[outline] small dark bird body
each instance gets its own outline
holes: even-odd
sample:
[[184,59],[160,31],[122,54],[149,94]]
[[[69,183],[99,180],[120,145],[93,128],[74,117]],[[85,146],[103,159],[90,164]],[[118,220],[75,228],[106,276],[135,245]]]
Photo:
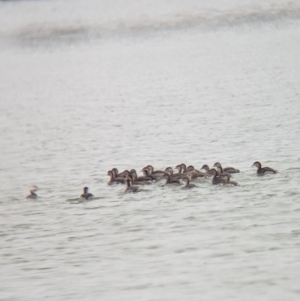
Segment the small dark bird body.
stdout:
[[83,194],[79,197],[82,199],[90,200],[91,199],[94,197],[93,194],[89,193],[88,191],[88,187],[84,187],[83,190]]
[[30,190],[30,194],[25,198],[30,199],[37,199],[38,197],[36,193],[34,192],[38,190],[38,187],[37,186],[33,186]]
[[278,173],[278,171],[272,168],[268,167],[262,167],[260,162],[259,161],[255,161],[252,166],[253,166],[257,167],[257,174],[260,175],[270,174],[274,174]]
[[187,177],[186,177],[181,180],[186,182],[184,183],[186,183],[184,187],[181,188],[183,189],[191,189],[197,187],[195,184],[190,184],[190,179]]
[[138,187],[137,186],[133,186],[133,180],[131,175],[128,175],[126,178],[126,186],[125,193],[133,192],[137,192],[138,191]]

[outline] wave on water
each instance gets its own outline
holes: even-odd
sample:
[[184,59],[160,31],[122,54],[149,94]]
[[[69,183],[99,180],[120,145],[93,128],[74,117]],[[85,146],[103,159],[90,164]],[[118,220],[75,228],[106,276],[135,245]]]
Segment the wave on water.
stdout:
[[255,7],[250,7],[238,8],[226,11],[216,10],[210,10],[196,11],[192,13],[183,13],[164,15],[154,17],[132,18],[123,19],[117,18],[113,21],[102,22],[92,21],[94,22],[84,21],[78,22],[66,20],[64,23],[52,21],[31,23],[16,30],[10,36],[20,41],[29,43],[34,42],[40,43],[47,42],[67,42],[79,40],[101,38],[109,38],[134,35],[145,35],[157,32],[173,31],[191,28],[198,28],[201,30],[211,30],[223,27],[239,26],[245,24],[273,22],[291,20],[296,20],[300,18],[300,3],[293,2],[281,6],[269,8]]

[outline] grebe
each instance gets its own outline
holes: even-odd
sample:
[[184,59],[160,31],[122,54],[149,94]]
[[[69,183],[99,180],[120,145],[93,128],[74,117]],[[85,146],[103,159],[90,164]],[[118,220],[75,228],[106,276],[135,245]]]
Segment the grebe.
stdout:
[[257,174],[260,175],[268,174],[269,173],[276,174],[278,171],[272,168],[268,167],[261,167],[261,163],[257,161],[255,161],[252,166],[253,168],[253,166],[257,167]]
[[198,177],[204,177],[205,175],[204,173],[200,171],[195,169],[194,166],[191,165],[187,167],[187,171],[186,172],[189,176],[190,174],[191,179],[194,179]]
[[211,171],[211,170],[207,164],[204,164],[201,168],[200,170],[205,170],[205,176],[209,177],[213,175]]
[[186,175],[179,173],[174,173],[173,169],[171,168],[173,167],[168,167],[165,169],[165,173],[163,177],[165,178],[166,173],[169,176],[170,180],[175,180],[177,183],[177,180],[181,179]]
[[129,171],[128,170],[124,170],[123,172],[119,174],[118,171],[118,169],[116,168],[114,168],[111,170],[114,174],[114,176],[116,180],[123,181],[123,183],[126,177],[129,173]]
[[171,178],[169,174],[167,172],[164,176],[164,177],[166,180],[166,181],[165,185],[169,184],[173,184],[180,185],[180,183],[179,179],[175,179]]
[[185,174],[187,171],[186,165],[183,163],[182,163],[178,165],[174,168],[178,170],[178,174]]
[[38,195],[37,197],[37,194],[34,192],[40,189],[36,186],[33,186],[30,190],[30,194],[25,198],[32,199],[37,199]]
[[137,175],[135,170],[131,170],[130,173],[131,178],[132,176],[132,184],[141,185],[151,184],[154,180],[155,182],[155,178],[151,176],[152,177],[149,177],[147,176],[148,172],[148,170],[145,170],[145,176],[139,177]]
[[125,193],[131,192],[135,192],[139,189],[138,188],[137,186],[133,186],[132,183],[133,182],[131,174],[130,176],[129,174],[126,178],[126,186],[127,186],[125,190]]
[[83,190],[84,193],[79,197],[82,199],[84,199],[89,200],[93,198],[93,194],[89,193],[88,192],[88,187],[84,187]]
[[186,182],[186,183],[184,187],[181,188],[183,189],[189,189],[197,187],[195,184],[190,184],[190,180],[189,177],[186,177],[181,180]]
[[153,176],[149,174],[148,169],[144,169],[143,174],[145,175],[143,176],[138,176],[137,175],[137,174],[135,169],[131,169],[130,172],[131,173],[135,173],[136,176],[138,181],[145,181],[143,180],[151,181],[155,181],[155,177],[153,177]]
[[218,162],[217,161],[214,165],[214,167],[220,168],[222,171],[222,173],[238,173],[241,171],[235,168],[231,167],[222,168],[221,164]]
[[[109,182],[108,180],[108,185],[117,184],[121,183],[124,184],[125,182],[125,178],[121,177],[116,177],[116,174],[114,170],[111,170],[107,172],[107,175],[111,176],[110,177]],[[128,173],[129,175],[129,172]]]
[[166,174],[169,175],[170,179],[173,180],[173,179],[176,180],[180,179],[184,177],[184,174],[179,173],[175,173],[175,175],[172,167],[167,167],[165,170],[165,172],[163,177],[165,177]]
[[127,170],[122,171],[124,172],[118,173],[118,169],[116,168],[112,169],[116,172],[116,178],[126,178],[126,177],[129,173],[129,171]]
[[141,170],[143,173],[144,169],[148,169],[150,175],[163,175],[164,173],[164,171],[158,170],[154,170],[154,169],[152,165],[149,165],[145,167]]
[[172,173],[174,172],[172,167],[167,167],[164,172],[164,174],[167,173],[170,175],[170,174],[174,174]]
[[[218,174],[217,170],[213,169],[210,169],[209,172],[213,174],[212,184],[214,185],[223,183],[224,181],[223,176]],[[225,175],[228,176],[230,175]]]
[[230,176],[226,175],[224,175],[222,179],[223,179],[223,185],[226,186],[237,186],[238,184],[238,183],[234,181],[230,181]]
[[145,167],[141,170],[145,175],[145,172],[143,171],[147,170],[148,174],[148,176],[151,176],[152,177],[157,181],[162,179],[165,172],[163,171],[158,170],[154,171],[154,169],[152,165],[149,165]]

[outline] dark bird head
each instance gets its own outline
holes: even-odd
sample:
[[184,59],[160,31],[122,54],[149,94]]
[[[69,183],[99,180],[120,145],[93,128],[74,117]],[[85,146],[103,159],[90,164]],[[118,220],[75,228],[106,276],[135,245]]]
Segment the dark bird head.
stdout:
[[207,171],[208,173],[209,169],[209,166],[206,164],[205,164],[200,168],[203,170]]
[[216,162],[213,166],[213,167],[217,167],[217,168],[221,167],[221,164],[218,162]]
[[255,161],[252,166],[252,167],[256,166],[254,167],[261,168],[261,163],[259,161]]

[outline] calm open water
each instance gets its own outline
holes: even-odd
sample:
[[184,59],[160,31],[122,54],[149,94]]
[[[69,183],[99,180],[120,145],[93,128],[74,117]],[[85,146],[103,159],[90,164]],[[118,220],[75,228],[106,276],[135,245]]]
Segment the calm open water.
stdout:
[[[0,300],[136,300],[140,301],[183,300],[259,300],[300,300],[300,186],[300,119],[300,4],[283,1],[216,1],[114,1],[79,0],[75,1],[0,1],[0,95],[1,197],[0,204],[1,240],[0,259],[1,267]],[[119,171],[134,168],[138,171],[150,163],[159,169],[183,163],[199,168],[205,163],[211,166],[217,161],[243,171],[232,178],[241,184],[237,187],[212,186],[210,180],[197,180],[198,188],[188,191],[166,186],[163,181],[143,188],[136,194],[124,194],[124,185],[108,186],[107,170],[117,166]],[[277,175],[258,177],[251,166],[257,160],[280,171]],[[84,185],[97,197],[94,201],[80,202],[78,198]],[[25,200],[31,185],[39,186],[39,200]]]

